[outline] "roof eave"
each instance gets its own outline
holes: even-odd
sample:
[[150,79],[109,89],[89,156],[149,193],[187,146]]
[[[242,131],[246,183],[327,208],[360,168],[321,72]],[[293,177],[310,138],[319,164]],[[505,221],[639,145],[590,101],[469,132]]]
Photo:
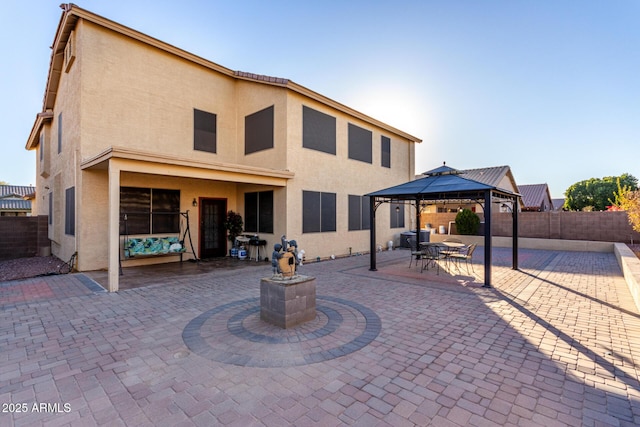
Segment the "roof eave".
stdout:
[[53,113],[51,111],[47,111],[42,113],[38,113],[25,147],[27,151],[28,150],[32,150],[36,148],[39,144],[39,134],[42,127],[45,122],[51,121],[53,117]]

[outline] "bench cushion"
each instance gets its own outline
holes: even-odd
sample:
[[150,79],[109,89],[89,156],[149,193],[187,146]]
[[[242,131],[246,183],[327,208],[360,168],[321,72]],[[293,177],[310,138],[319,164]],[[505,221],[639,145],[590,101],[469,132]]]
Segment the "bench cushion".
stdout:
[[125,241],[125,251],[128,257],[139,256],[159,255],[175,253],[178,254],[184,252],[185,248],[180,243],[178,237],[147,237],[145,238],[132,238]]

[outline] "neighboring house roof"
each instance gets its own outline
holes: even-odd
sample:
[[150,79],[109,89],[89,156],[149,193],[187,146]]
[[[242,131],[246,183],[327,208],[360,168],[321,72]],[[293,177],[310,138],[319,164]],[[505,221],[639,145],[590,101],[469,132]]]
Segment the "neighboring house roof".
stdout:
[[31,186],[26,186],[4,185],[0,185],[0,199],[11,198],[23,198],[35,192],[35,187]]
[[0,185],[0,211],[12,211],[27,212],[31,211],[31,201],[26,199],[27,196],[35,192],[35,187],[28,186]]
[[[518,187],[509,166],[503,165],[505,166],[501,166],[473,169],[461,170],[461,176],[467,179],[480,182],[499,189],[506,190],[513,193],[518,193]],[[506,187],[503,183],[505,177],[508,181],[511,188]],[[416,178],[419,179],[430,172],[430,171],[417,176]],[[524,206],[521,201],[519,206]]]
[[521,185],[518,187],[524,203],[525,208],[547,210],[551,210],[553,206],[549,206],[548,203],[552,203],[548,186],[545,182],[545,184]]
[[552,198],[553,210],[562,210],[565,202],[565,199],[563,198],[554,198],[553,200]]
[[[473,169],[468,169],[463,171],[466,178],[486,183],[486,184],[497,187],[506,175],[510,174],[510,170],[509,166],[498,166],[496,167],[492,167]],[[514,190],[518,188],[515,184],[513,177],[508,177],[514,186]]]
[[0,211],[31,211],[31,200],[26,200],[18,199],[20,200],[12,199],[0,199]]
[[373,118],[291,81],[287,79],[267,76],[232,70],[164,42],[78,7],[72,3],[60,5],[64,11],[61,18],[52,47],[52,53],[43,103],[43,111],[37,115],[26,145],[27,150],[35,149],[38,144],[38,133],[43,122],[52,118],[51,112],[54,107],[64,63],[64,51],[78,20],[83,19],[110,30],[146,44],[237,80],[246,80],[269,85],[282,87],[322,103],[392,133],[417,143],[423,142],[418,138]]

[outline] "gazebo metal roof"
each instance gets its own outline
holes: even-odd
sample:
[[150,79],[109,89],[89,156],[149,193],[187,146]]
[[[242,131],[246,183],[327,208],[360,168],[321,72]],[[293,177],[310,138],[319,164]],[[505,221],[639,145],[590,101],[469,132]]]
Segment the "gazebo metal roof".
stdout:
[[[496,200],[512,200],[513,230],[513,268],[517,270],[517,210],[519,194],[464,177],[462,171],[444,165],[424,173],[425,177],[391,187],[366,194],[370,199],[370,216],[371,220],[370,229],[370,244],[371,270],[376,270],[375,231],[375,212],[382,203],[397,202],[409,202],[415,205],[417,230],[420,230],[420,211],[422,202],[451,201],[458,201],[467,200],[483,204],[485,220],[485,281],[484,286],[491,287],[491,204]],[[418,247],[421,233],[417,232],[416,247]]]
[[441,200],[473,200],[484,199],[484,194],[487,190],[491,190],[495,196],[512,199],[516,194],[508,190],[496,187],[464,177],[464,173],[456,169],[444,165],[440,167],[424,173],[424,177],[395,186],[380,190],[367,194],[370,197],[375,197],[381,200],[387,199],[396,201],[405,200],[415,201],[416,199],[432,201]]

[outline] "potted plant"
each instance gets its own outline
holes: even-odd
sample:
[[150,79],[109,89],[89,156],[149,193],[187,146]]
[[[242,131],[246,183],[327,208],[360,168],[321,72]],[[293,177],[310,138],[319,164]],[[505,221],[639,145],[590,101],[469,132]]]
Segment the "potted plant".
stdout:
[[243,222],[242,218],[240,214],[233,211],[234,210],[229,210],[227,213],[226,219],[224,223],[224,226],[227,231],[227,235],[228,239],[231,243],[232,247],[230,251],[231,256],[233,249],[237,249],[235,245],[236,238],[242,233],[243,229]]

